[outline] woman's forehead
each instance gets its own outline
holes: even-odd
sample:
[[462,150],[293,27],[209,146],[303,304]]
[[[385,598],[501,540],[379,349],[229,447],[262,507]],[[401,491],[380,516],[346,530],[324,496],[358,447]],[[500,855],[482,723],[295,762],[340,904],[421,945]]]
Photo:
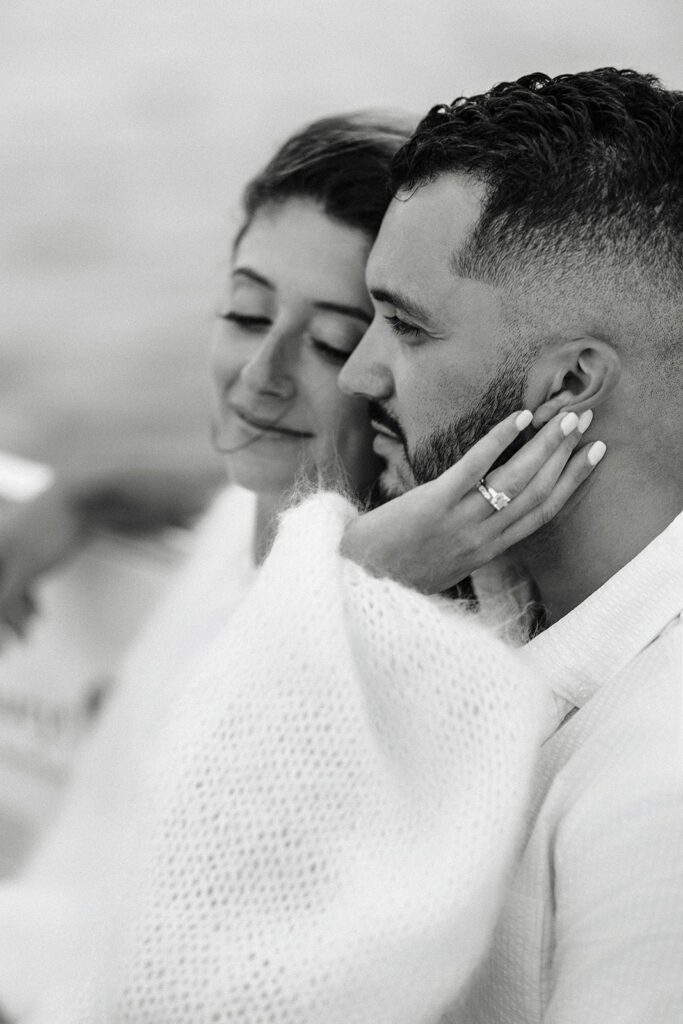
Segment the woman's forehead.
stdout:
[[365,298],[365,267],[371,243],[367,235],[359,229],[347,226],[329,217],[315,200],[293,199],[258,212],[241,238],[234,257],[233,272],[236,278],[248,280],[245,270],[249,271],[254,286],[267,287],[276,294],[291,292],[309,296],[312,301],[342,301],[351,290],[358,301],[358,294]]

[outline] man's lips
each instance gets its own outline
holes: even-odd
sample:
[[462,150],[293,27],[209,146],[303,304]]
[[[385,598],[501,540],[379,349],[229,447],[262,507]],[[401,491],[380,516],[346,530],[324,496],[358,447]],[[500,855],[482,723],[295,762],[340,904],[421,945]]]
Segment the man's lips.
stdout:
[[398,434],[393,431],[383,423],[381,423],[376,420],[372,419],[371,422],[372,429],[377,433],[396,441],[402,441]]
[[368,412],[372,428],[376,435],[381,435],[393,441],[400,443],[405,447],[405,437],[401,427],[397,419],[376,400],[371,400],[368,404]]
[[238,406],[230,404],[230,409],[237,417],[248,425],[265,433],[269,433],[302,439],[314,437],[314,433],[297,430],[291,427],[283,425],[276,420],[268,420],[252,413]]

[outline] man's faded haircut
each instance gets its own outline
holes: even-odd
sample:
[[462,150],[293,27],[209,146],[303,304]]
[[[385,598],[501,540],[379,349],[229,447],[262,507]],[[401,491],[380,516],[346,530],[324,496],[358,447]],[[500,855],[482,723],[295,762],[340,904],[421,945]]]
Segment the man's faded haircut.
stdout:
[[615,339],[642,346],[644,322],[649,318],[650,351],[680,359],[681,307],[683,285],[683,93],[666,90],[654,76],[628,70],[606,69],[554,77],[538,73],[495,86],[489,92],[433,107],[391,163],[392,193],[405,194],[448,173],[468,176],[485,186],[481,216],[465,248],[453,255],[454,272],[496,285],[533,288],[537,302],[548,309],[579,300],[596,308],[595,322],[613,322]]
[[538,72],[494,87],[490,92],[433,107],[392,161],[391,182],[393,193],[409,191],[446,173],[468,174],[487,186],[482,215],[466,252],[459,254],[462,273],[496,280],[511,252],[547,258],[563,248],[600,251],[607,245],[621,249],[625,260],[635,259],[679,280],[683,272],[683,93],[665,90],[654,76],[629,70],[603,69],[551,78]]

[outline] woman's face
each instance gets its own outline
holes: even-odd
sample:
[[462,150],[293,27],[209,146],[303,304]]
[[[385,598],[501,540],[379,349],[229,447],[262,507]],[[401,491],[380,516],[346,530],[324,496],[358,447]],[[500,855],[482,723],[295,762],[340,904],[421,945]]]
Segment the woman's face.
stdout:
[[363,275],[371,241],[363,232],[331,220],[313,200],[292,199],[258,213],[241,239],[235,253],[226,295],[220,307],[213,338],[212,371],[216,396],[215,445],[227,454],[230,478],[248,489],[271,494],[290,488],[302,474],[315,481],[321,471],[326,480],[341,460],[351,486],[361,491],[377,477],[379,466],[371,448],[372,438],[364,400],[343,395],[337,385],[338,371],[360,340],[372,317],[372,308]]

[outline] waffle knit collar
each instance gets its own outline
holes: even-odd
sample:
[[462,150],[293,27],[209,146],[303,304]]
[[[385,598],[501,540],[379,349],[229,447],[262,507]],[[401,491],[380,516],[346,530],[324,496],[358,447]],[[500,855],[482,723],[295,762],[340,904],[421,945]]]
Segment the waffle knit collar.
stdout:
[[683,609],[683,512],[671,524],[636,556],[596,591],[559,621],[530,641],[524,649],[555,693],[577,707],[586,703],[603,683],[623,670]]

